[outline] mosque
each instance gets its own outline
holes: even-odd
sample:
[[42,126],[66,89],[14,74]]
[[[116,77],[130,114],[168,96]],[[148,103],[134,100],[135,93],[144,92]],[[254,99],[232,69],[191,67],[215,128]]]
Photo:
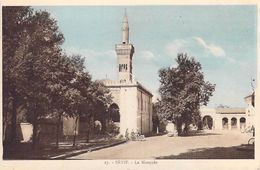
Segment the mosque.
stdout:
[[122,28],[122,42],[115,45],[115,50],[117,55],[118,67],[118,80],[103,80],[104,83],[109,89],[113,98],[113,104],[111,104],[110,109],[117,110],[117,112],[110,112],[109,119],[113,121],[118,126],[120,130],[120,134],[125,134],[126,131],[131,132],[131,131],[138,132],[142,134],[149,134],[152,130],[152,93],[148,90],[139,82],[134,79],[133,72],[133,67],[132,63],[133,57],[135,50],[133,44],[129,44],[129,29],[128,18],[126,12],[123,19]]

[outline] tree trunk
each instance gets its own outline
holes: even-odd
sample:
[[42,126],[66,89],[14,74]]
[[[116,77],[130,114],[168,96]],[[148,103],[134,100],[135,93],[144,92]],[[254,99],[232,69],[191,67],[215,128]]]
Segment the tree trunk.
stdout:
[[15,95],[13,95],[12,104],[12,111],[11,126],[11,144],[15,144],[16,142],[16,135],[17,137],[16,133],[16,131],[17,117],[16,119],[17,115],[17,103]]
[[77,125],[79,117],[78,115],[76,118],[74,130],[73,144],[73,146],[75,146],[76,140],[76,135]]
[[87,129],[86,136],[86,143],[90,142],[89,141],[90,135],[90,131],[91,130]]
[[188,135],[189,125],[188,123],[185,123],[184,131],[184,135]]
[[[101,133],[105,133],[107,130],[107,126],[109,126],[110,122],[109,120],[107,121],[102,118],[101,121],[101,125],[102,125],[101,129]],[[106,124],[106,122],[107,122],[107,123]]]
[[87,121],[88,125],[86,135],[86,143],[90,142],[89,141],[90,135],[90,126],[91,128],[90,122],[90,118],[88,118],[88,123]]
[[56,146],[58,149],[59,145],[59,137],[60,129],[61,121],[62,113],[58,115],[58,118],[56,126]]
[[2,121],[3,129],[3,143],[6,143],[7,136],[6,135],[6,131],[8,123],[8,114],[6,113],[9,113],[8,102],[7,96],[5,100],[4,96],[5,97],[4,95],[3,100],[3,123]]
[[35,104],[34,108],[33,109],[33,123],[32,121],[33,127],[33,131],[32,146],[33,150],[35,150],[37,145],[38,145],[39,135],[40,132],[38,130],[38,119],[37,121],[38,117],[38,114],[36,110],[37,105]]
[[177,117],[175,122],[176,122],[177,129],[178,135],[179,136],[181,136],[182,132],[182,122],[179,117]]

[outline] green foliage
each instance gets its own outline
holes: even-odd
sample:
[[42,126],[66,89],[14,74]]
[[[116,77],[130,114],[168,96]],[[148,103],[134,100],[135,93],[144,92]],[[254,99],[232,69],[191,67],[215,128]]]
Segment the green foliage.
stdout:
[[158,102],[153,103],[153,115],[152,119],[153,123],[153,132],[157,132],[157,127],[159,131],[160,132],[164,132],[166,130],[167,120],[166,118],[165,120],[165,116],[164,114],[160,114],[160,102],[156,101]]
[[[13,7],[11,8],[3,7],[3,28],[2,26],[3,32],[3,80],[3,103],[4,115],[3,115],[5,119],[4,124],[9,122],[11,115],[5,114],[8,112],[12,112],[13,108],[15,108],[22,104],[19,101],[19,104],[17,100],[21,101],[23,98],[21,94],[23,89],[24,78],[22,72],[23,74],[24,69],[22,65],[24,61],[20,51],[21,51],[21,44],[20,42],[26,32],[25,29],[27,27],[27,23],[31,17],[32,13],[32,9],[28,7]],[[13,123],[15,123],[15,119],[13,119]],[[16,114],[14,111],[12,114]]]
[[164,68],[159,70],[159,74],[161,86],[160,85],[159,91],[161,96],[161,100],[157,103],[159,120],[164,122],[167,120],[171,120],[176,123],[179,134],[181,134],[183,131],[182,125],[185,125],[184,132],[192,122],[198,122],[200,119],[199,109],[201,105],[207,105],[207,104],[214,91],[215,87],[216,86],[204,80],[203,72],[200,70],[202,69],[200,63],[193,58],[188,58],[187,55],[179,54],[177,57],[176,61],[178,65],[176,68]]
[[101,112],[105,112],[111,102],[111,97],[107,88],[100,82],[93,82],[84,65],[84,58],[79,55],[68,56],[62,51],[61,46],[64,41],[63,35],[60,31],[56,20],[50,17],[49,13],[45,11],[35,11],[30,7],[3,7],[3,79],[4,121],[6,124],[10,116],[12,119],[11,123],[13,127],[13,140],[15,137],[15,129],[17,113],[17,108],[23,107],[26,112],[26,117],[34,126],[34,137],[37,130],[37,123],[39,119],[50,117],[55,118],[60,122],[61,116],[74,117],[93,117]]

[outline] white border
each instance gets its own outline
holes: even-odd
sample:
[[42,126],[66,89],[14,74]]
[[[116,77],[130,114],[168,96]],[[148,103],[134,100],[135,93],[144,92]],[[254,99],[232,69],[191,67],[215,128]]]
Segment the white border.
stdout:
[[[255,160],[243,160],[239,159],[233,160],[218,160],[214,159],[208,160],[155,160],[159,163],[156,165],[111,165],[107,166],[104,164],[104,160],[67,160],[35,161],[0,161],[0,170],[11,169],[26,169],[24,170],[33,169],[85,169],[98,169],[96,170],[105,169],[133,170],[140,169],[186,169],[201,169],[205,170],[214,169],[228,170],[232,169],[241,170],[249,169],[256,170],[260,169],[260,146],[258,142],[260,142],[259,138],[260,134],[260,124],[258,123],[260,119],[260,87],[260,60],[259,55],[260,51],[259,46],[260,34],[259,27],[258,25],[257,34],[258,35],[257,42],[257,49],[258,63],[257,67],[258,87],[256,91],[256,108],[257,110],[255,123],[256,125],[256,135],[258,135],[256,141],[255,156]],[[113,0],[109,1],[101,0],[92,1],[88,0],[73,0],[75,1],[67,0],[57,0],[53,1],[39,0],[18,0],[14,1],[2,0],[1,2],[1,6],[28,5],[32,6],[43,5],[114,5],[250,5],[254,4],[258,6],[257,26],[260,20],[259,12],[260,13],[259,2],[256,0],[249,0],[245,1],[231,0],[227,1],[219,0],[202,0],[198,1],[192,0],[187,0],[184,2],[180,0],[175,0],[174,2],[171,0],[165,0],[161,1],[157,0],[151,0],[133,1],[129,0],[125,1]],[[1,41],[0,45],[1,47],[0,51],[1,55],[0,65],[2,70],[2,36],[0,36]],[[1,125],[0,139],[2,142],[2,122]],[[2,97],[2,83],[0,85],[0,91]],[[1,27],[0,29],[2,33],[2,19],[1,22]],[[2,7],[1,9],[1,19],[2,17]],[[1,158],[2,156],[2,146],[1,148]],[[2,106],[0,109],[1,113],[2,113]],[[0,77],[2,81],[2,73]],[[2,102],[2,98],[0,100],[2,104]],[[2,119],[2,114],[1,115],[1,121]]]

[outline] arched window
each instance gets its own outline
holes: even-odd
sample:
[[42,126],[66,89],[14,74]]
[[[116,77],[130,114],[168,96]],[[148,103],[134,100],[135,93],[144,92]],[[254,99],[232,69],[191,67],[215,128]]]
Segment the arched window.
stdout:
[[110,112],[110,120],[112,120],[114,122],[120,122],[120,115],[119,108],[117,104],[113,103],[109,108]]
[[240,129],[245,129],[246,125],[246,118],[242,117],[240,119]]
[[237,127],[237,120],[234,116],[231,120],[231,129],[236,129]]
[[213,118],[212,117],[207,115],[208,116],[204,116],[202,120],[203,122],[203,129],[210,129],[210,131],[213,127]]
[[223,129],[228,129],[228,119],[226,117],[222,119],[222,125]]

